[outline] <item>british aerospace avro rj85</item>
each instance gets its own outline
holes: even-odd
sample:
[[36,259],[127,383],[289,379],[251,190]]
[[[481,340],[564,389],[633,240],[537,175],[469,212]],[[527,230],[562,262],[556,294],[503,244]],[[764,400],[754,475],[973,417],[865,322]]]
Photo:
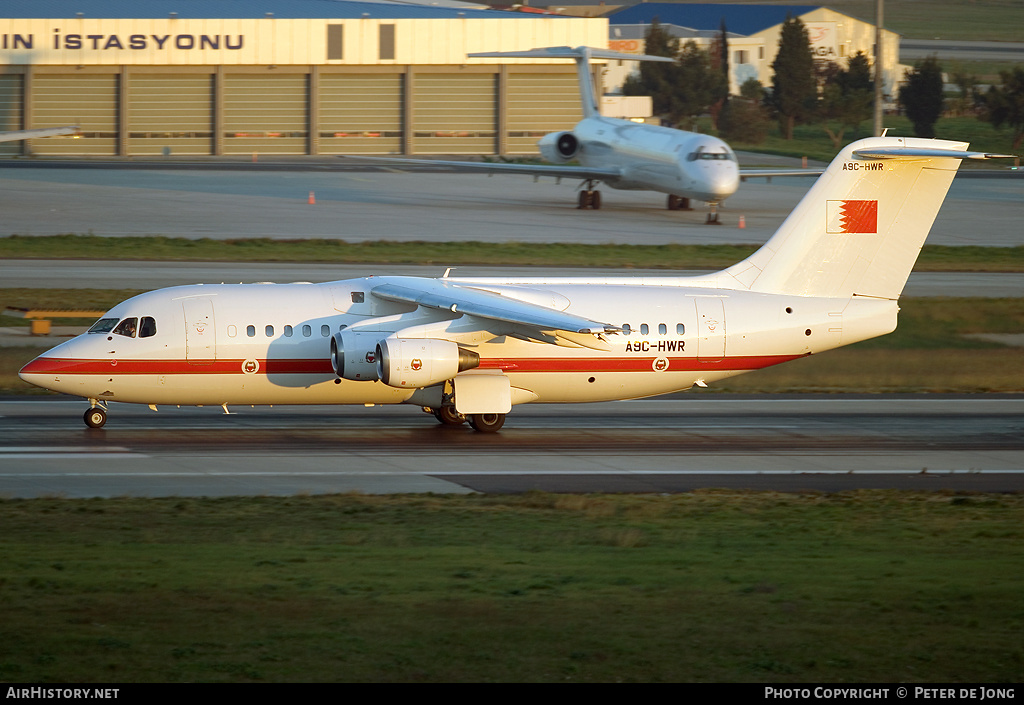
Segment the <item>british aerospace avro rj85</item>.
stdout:
[[717,205],[737,191],[741,177],[810,176],[819,174],[820,170],[766,169],[740,169],[735,154],[723,140],[708,135],[602,116],[597,105],[589,63],[591,58],[672,62],[668,57],[628,54],[588,47],[550,47],[524,51],[473,53],[469,58],[517,58],[572,59],[576,62],[583,118],[572,130],[549,133],[538,141],[540,154],[550,165],[490,163],[414,159],[359,157],[367,160],[403,164],[452,166],[468,172],[523,174],[582,180],[578,198],[578,209],[599,209],[601,205],[600,183],[622,190],[649,190],[667,194],[667,207],[671,210],[689,209],[691,199],[708,203],[711,208],[707,222],[718,223]]
[[891,332],[896,326],[899,297],[961,160],[1000,156],[966,151],[966,143],[881,136],[862,140],[844,148],[768,242],[750,257],[722,271],[704,276],[463,279],[376,276],[317,284],[183,285],[142,294],[115,306],[87,332],[37,357],[20,371],[21,378],[35,385],[89,399],[86,424],[103,426],[108,401],[163,405],[378,404],[405,403],[425,408],[447,425],[468,421],[477,431],[497,431],[515,404],[620,400],[684,390]]

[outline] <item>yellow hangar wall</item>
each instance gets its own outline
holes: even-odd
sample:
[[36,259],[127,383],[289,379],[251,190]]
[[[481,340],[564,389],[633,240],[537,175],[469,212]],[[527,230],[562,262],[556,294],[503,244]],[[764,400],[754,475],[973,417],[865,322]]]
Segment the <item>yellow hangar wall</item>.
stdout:
[[607,46],[607,20],[586,18],[402,19],[305,20],[268,18],[256,20],[99,20],[0,20],[0,131],[79,124],[82,136],[0,144],[0,154],[66,154],[119,156],[163,154],[424,154],[428,153],[509,154],[536,152],[536,140],[548,131],[570,128],[581,117],[574,65],[568,62],[467,60],[471,52],[522,50],[542,46]]

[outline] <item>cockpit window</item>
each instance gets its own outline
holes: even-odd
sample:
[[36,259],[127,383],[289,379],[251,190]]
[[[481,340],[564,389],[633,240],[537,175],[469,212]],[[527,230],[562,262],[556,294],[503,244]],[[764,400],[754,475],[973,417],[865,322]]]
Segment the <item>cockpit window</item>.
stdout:
[[121,321],[113,331],[114,334],[121,335],[127,337],[135,337],[137,329],[138,318],[132,316]]
[[690,153],[686,156],[688,161],[705,160],[710,160],[733,161],[734,157],[731,152],[710,152],[704,151],[704,147],[700,147],[695,151]]
[[120,319],[118,318],[104,318],[99,320],[89,328],[88,333],[106,333],[112,330],[117,324]]
[[153,337],[156,333],[156,323],[154,318],[146,316],[147,317],[142,317],[139,332],[139,338]]

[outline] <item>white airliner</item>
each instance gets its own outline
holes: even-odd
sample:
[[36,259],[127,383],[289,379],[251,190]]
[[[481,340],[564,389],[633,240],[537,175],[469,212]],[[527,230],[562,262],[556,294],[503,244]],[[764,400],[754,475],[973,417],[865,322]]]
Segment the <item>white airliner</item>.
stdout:
[[0,132],[0,142],[14,141],[41,138],[66,135],[77,135],[79,132],[79,126],[64,126],[62,127],[33,129],[3,132]]
[[[578,209],[600,209],[602,196],[595,186],[602,182],[615,189],[656,191],[668,194],[667,207],[671,210],[690,210],[690,199],[707,202],[711,208],[706,222],[718,223],[717,205],[737,191],[741,177],[812,176],[820,174],[820,169],[740,169],[735,155],[726,142],[713,136],[602,116],[597,105],[589,63],[591,58],[672,62],[670,57],[629,54],[588,47],[551,47],[525,51],[474,53],[469,58],[526,58],[571,59],[576,61],[583,117],[572,130],[546,134],[538,143],[540,154],[553,165],[508,164],[417,159],[358,157],[367,160],[404,164],[449,166],[485,173],[512,173],[582,180],[578,198]],[[577,161],[581,166],[567,164]]]
[[108,401],[161,405],[233,405],[310,404],[413,404],[432,412],[442,423],[457,424],[467,420],[477,431],[496,431],[514,405],[532,402],[590,402],[636,398],[683,390],[888,333],[896,328],[899,297],[961,160],[1001,156],[967,151],[967,143],[881,136],[862,140],[844,148],[768,242],[745,261],[706,276],[624,277],[434,278],[378,276],[322,283],[177,286],[145,293],[115,306],[91,329],[39,356],[20,371],[21,378],[37,386],[89,399],[84,421],[93,428],[104,425]]

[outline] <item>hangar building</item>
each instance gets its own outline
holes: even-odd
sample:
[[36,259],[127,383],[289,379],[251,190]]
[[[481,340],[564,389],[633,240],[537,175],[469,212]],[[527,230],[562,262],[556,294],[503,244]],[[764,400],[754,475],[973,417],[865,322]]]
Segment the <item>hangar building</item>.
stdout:
[[[643,53],[645,35],[653,19],[682,42],[692,40],[705,49],[718,37],[723,21],[728,32],[731,92],[738,95],[741,84],[752,77],[770,88],[773,74],[772,65],[778,51],[782,25],[788,16],[799,17],[808,31],[816,61],[833,61],[845,68],[849,58],[861,50],[875,63],[875,24],[824,7],[804,5],[779,5],[643,2],[608,13],[610,28],[610,48],[627,53]],[[883,70],[885,93],[894,96],[894,87],[901,79],[906,68],[898,64],[900,34],[883,29]],[[617,72],[611,66],[605,84],[611,87],[620,86],[629,71],[635,70],[636,63],[626,62],[627,66]]]
[[546,132],[570,128],[581,117],[574,65],[564,61],[466,59],[471,52],[520,50],[546,46],[607,46],[608,20],[482,10],[457,3],[422,5],[388,1],[300,0],[35,0],[30,3],[6,3],[0,18],[0,131],[80,124],[81,137],[0,143],[0,156],[21,154],[130,156],[135,155],[327,154],[536,153],[536,140]]

